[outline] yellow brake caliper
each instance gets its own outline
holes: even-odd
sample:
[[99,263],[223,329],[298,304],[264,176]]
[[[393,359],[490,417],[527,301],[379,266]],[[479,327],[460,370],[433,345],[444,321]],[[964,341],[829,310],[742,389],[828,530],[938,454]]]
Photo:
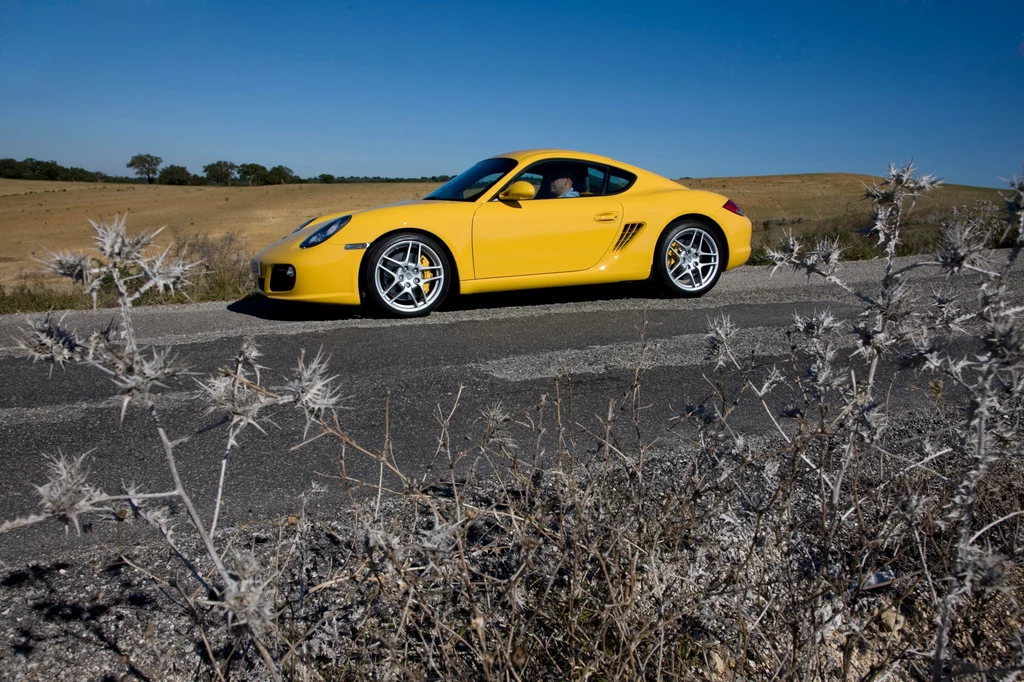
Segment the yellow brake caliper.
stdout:
[[668,264],[668,270],[670,273],[680,259],[676,254],[681,248],[679,244],[674,240],[670,245],[668,252]]
[[431,265],[429,259],[425,256],[421,255],[421,266],[423,267],[422,274],[424,281],[422,287],[424,294],[429,294],[432,285],[426,281],[434,277],[433,276],[432,271],[428,269]]

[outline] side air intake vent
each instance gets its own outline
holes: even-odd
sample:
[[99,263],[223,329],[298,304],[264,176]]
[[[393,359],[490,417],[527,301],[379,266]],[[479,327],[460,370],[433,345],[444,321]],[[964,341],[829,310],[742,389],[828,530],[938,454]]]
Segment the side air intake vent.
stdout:
[[619,251],[626,247],[637,235],[645,227],[645,223],[641,222],[635,223],[628,223],[624,225],[620,236],[613,249],[613,251]]

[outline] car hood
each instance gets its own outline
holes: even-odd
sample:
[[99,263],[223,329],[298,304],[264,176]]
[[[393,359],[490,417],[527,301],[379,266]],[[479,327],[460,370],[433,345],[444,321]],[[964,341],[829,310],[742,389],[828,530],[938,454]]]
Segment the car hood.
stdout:
[[[388,213],[395,212],[401,212],[403,216],[408,217],[410,210],[421,211],[428,211],[437,206],[451,206],[453,202],[444,200],[422,199],[413,199],[386,205],[361,209],[336,211],[316,217],[308,225],[297,231],[289,234],[274,242],[271,246],[281,245],[303,240],[327,222],[348,215],[353,217],[349,225],[358,225],[361,216],[365,218],[371,215],[375,217],[386,218]],[[353,231],[350,227],[345,226],[349,233]]]
[[442,200],[422,199],[414,199],[395,203],[362,209],[337,211],[320,216],[314,219],[312,223],[301,231],[303,232],[318,224],[346,215],[350,215],[354,216],[376,212],[384,212],[400,208],[405,208],[413,206],[450,205],[452,202]]

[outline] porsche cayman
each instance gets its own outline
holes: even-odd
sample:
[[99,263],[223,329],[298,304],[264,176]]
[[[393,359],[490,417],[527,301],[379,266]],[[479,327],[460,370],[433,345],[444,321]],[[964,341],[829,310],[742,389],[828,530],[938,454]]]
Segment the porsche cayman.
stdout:
[[451,295],[654,279],[671,295],[696,298],[713,289],[723,271],[742,265],[750,255],[751,222],[731,199],[713,192],[693,190],[659,175],[602,156],[559,150],[530,150],[498,155],[478,163],[423,198],[371,209],[337,212],[313,218],[260,252],[251,264],[260,292],[270,298],[340,304],[371,303],[389,316],[410,317],[427,315]]

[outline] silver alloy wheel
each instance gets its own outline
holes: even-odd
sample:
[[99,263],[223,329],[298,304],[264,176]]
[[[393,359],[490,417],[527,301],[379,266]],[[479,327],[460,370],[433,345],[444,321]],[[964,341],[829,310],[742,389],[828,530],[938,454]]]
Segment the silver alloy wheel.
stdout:
[[445,275],[443,261],[431,247],[415,238],[392,243],[379,257],[374,265],[375,271],[373,279],[380,298],[389,307],[400,312],[415,312],[430,307],[442,293]]
[[705,229],[691,225],[682,227],[671,235],[665,253],[665,271],[673,284],[684,291],[691,292],[700,291],[713,283],[720,267],[720,256],[718,243]]

